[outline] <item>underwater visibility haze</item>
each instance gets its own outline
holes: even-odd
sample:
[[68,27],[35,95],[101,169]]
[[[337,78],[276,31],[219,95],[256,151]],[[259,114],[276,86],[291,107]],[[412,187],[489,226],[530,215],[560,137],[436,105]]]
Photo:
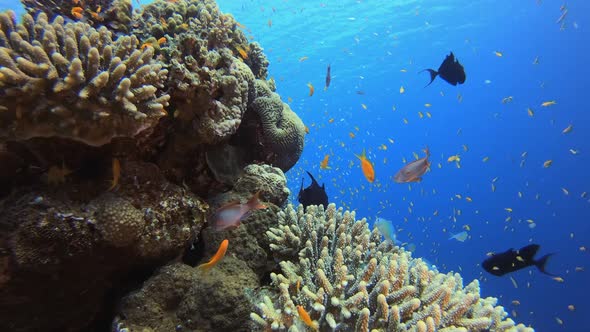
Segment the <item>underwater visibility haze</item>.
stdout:
[[[268,60],[268,78],[274,80],[277,92],[306,126],[304,148],[297,162],[286,172],[290,204],[299,205],[298,194],[315,180],[324,187],[328,202],[355,212],[358,219],[366,218],[371,229],[375,225],[391,242],[424,259],[434,271],[460,273],[466,284],[477,278],[482,297],[494,296],[514,321],[541,331],[590,331],[590,286],[588,277],[590,236],[590,116],[586,91],[590,83],[588,43],[590,39],[590,1],[543,0],[501,1],[483,0],[405,0],[277,1],[219,0],[219,10],[233,16],[248,39],[259,43]],[[246,216],[269,213],[270,207],[247,209],[253,191],[232,206],[241,229],[248,225]],[[317,318],[296,302],[302,328],[314,330]],[[0,10],[12,9],[19,17],[25,12],[17,1],[0,0]],[[202,263],[212,257],[223,238],[212,234],[216,242],[202,257]],[[231,255],[233,242],[231,238],[215,256]],[[207,202],[218,208],[230,200]],[[132,0],[135,8],[152,2]],[[531,256],[516,250],[535,248]],[[309,205],[313,195],[308,190],[305,205]],[[326,201],[323,192],[318,193],[320,202]],[[166,0],[172,4],[185,0]]]

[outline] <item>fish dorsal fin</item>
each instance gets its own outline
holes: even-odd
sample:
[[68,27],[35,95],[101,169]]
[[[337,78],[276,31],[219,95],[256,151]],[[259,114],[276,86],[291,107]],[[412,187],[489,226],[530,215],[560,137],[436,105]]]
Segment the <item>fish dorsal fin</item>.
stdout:
[[228,202],[227,202],[220,206],[217,210],[220,210],[228,207],[233,205],[237,205],[241,204],[241,201],[239,200],[233,200]]
[[310,178],[311,178],[312,182],[312,186],[318,186],[319,188],[319,185],[316,180],[310,172],[306,171]]

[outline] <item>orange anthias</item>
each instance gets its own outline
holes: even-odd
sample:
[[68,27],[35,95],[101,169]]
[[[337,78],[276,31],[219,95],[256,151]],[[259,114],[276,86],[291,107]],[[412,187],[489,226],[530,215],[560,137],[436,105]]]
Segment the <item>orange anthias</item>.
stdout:
[[325,156],[321,163],[320,164],[320,169],[330,169],[332,168],[328,166],[329,159],[329,155],[325,155]]
[[367,180],[371,183],[373,182],[375,178],[375,174],[373,166],[373,164],[367,159],[365,150],[363,148],[363,151],[361,155],[354,155],[361,160],[361,168],[364,175]]
[[298,313],[301,320],[309,327],[316,331],[318,330],[318,324],[312,320],[308,312],[300,305],[298,305],[297,308]]
[[222,242],[215,255],[211,258],[209,262],[199,265],[198,268],[199,270],[207,272],[208,271],[212,268],[224,257],[228,247],[229,242],[228,239],[226,239],[222,241]]

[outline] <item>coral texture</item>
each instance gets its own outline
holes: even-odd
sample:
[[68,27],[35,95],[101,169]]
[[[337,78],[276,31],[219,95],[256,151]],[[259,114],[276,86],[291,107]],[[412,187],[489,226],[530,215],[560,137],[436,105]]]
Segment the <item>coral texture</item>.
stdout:
[[[109,292],[115,291],[129,275],[143,269],[152,269],[181,254],[186,246],[199,232],[204,223],[206,204],[184,189],[166,181],[152,163],[122,162],[123,174],[115,191],[107,191],[108,179],[94,179],[89,182],[62,183],[58,187],[43,185],[28,187],[20,187],[0,201],[0,285],[0,296],[3,300],[0,304],[0,329],[4,331],[33,331],[62,329],[65,325],[70,330],[83,331],[95,318]],[[88,197],[88,187],[104,187],[93,197]]]
[[103,26],[97,30],[85,23],[65,23],[61,16],[57,16],[50,24],[45,13],[40,13],[36,19],[26,13],[19,25],[8,13],[1,13],[0,18],[0,140],[23,140],[34,137],[64,137],[94,146],[106,144],[114,137],[133,137],[143,131],[153,128],[160,118],[166,114],[164,109],[168,104],[169,96],[163,92],[167,71],[152,60],[154,49],[149,47],[139,51],[137,37],[124,35],[113,42],[110,30]]
[[[143,287],[138,291],[131,293],[122,300],[119,311],[120,315],[112,331],[179,331],[249,331],[246,327],[250,308],[244,289],[258,287],[257,276],[247,266],[244,261],[231,257],[226,257],[208,273],[204,274],[194,267],[180,263],[174,263],[164,267],[153,277],[144,283]],[[230,241],[230,251],[232,246]]]
[[[281,210],[263,197],[269,197],[278,203],[284,203],[284,193],[288,191],[285,178],[280,170],[266,165],[250,165],[238,180],[234,190],[218,195],[211,204],[212,210],[223,204],[236,199],[247,200],[258,190],[268,208],[255,211],[235,229],[219,232],[210,227],[204,228],[200,236],[201,248],[187,251],[182,262],[193,265],[208,261],[215,253],[220,243],[226,238],[229,242],[228,250],[224,258],[208,273],[202,273],[196,268],[177,263],[162,268],[156,275],[146,282],[140,290],[127,296],[123,299],[118,312],[120,317],[113,331],[122,331],[125,327],[132,331],[144,331],[148,329],[155,331],[172,331],[177,327],[183,331],[250,331],[248,313],[254,309],[250,301],[250,294],[271,271],[277,267],[270,252],[268,240],[264,234],[267,229],[276,223],[277,212]],[[261,174],[261,178],[254,178],[255,173]],[[197,257],[190,257],[197,251]]]
[[260,80],[256,80],[256,97],[249,107],[248,111],[254,113],[258,116],[261,127],[261,132],[258,136],[255,146],[260,146],[262,157],[267,163],[280,168],[286,172],[297,162],[303,150],[304,145],[305,127],[300,118],[292,111],[288,105],[282,102],[279,95],[271,91],[266,81]]
[[274,293],[263,295],[258,305],[259,313],[252,313],[251,318],[259,330],[305,330],[306,326],[295,307],[302,306],[319,330],[394,331],[533,331],[521,324],[515,325],[501,306],[496,306],[496,298],[480,298],[479,285],[476,279],[464,288],[460,274],[442,274],[431,270],[419,259],[412,259],[409,253],[382,240],[381,234],[376,229],[370,232],[365,219],[356,222],[354,212],[343,211],[330,204],[325,211],[321,207],[311,206],[305,212],[301,204],[295,211],[291,205],[283,212],[279,213],[278,225],[267,232],[273,252],[282,260],[280,264],[282,273],[271,275]]
[[116,32],[128,32],[131,21],[132,11],[131,0],[87,0],[83,1],[61,0],[46,0],[42,1],[36,0],[20,0],[29,14],[35,16],[40,12],[45,13],[49,19],[53,19],[58,16],[62,16],[74,21],[79,20],[88,23],[94,27],[105,26]]
[[150,44],[157,48],[170,72],[168,83],[178,125],[187,138],[201,143],[216,144],[226,140],[236,132],[253,91],[254,74],[239,56],[237,49],[248,49],[247,40],[231,16],[222,14],[214,1],[198,1],[194,0],[171,2],[160,0],[146,6],[134,19],[134,33],[142,42]]

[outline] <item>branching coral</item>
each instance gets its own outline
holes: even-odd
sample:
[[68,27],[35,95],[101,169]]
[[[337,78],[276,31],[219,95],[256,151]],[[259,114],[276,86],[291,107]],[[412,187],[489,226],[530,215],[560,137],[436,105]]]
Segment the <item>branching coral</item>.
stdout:
[[381,234],[376,230],[370,231],[365,220],[355,221],[354,212],[343,212],[332,204],[324,211],[322,207],[312,206],[305,211],[301,205],[296,211],[291,206],[279,214],[278,226],[269,230],[267,235],[271,242],[271,250],[284,261],[280,262],[282,273],[271,275],[275,294],[264,296],[258,305],[259,313],[252,313],[251,318],[260,330],[297,330],[305,327],[296,309],[297,304],[303,306],[320,330],[393,331],[484,331],[533,331],[521,325],[515,325],[501,306],[496,306],[496,298],[481,299],[477,279],[464,288],[460,274],[442,274],[431,270],[419,259],[412,259],[410,254],[381,240]]
[[97,30],[84,23],[64,23],[64,19],[58,15],[51,24],[44,13],[40,13],[36,19],[27,14],[23,16],[22,24],[18,24],[7,12],[0,15],[0,115],[0,139],[22,140],[34,137],[59,137],[68,138],[95,146],[106,144],[114,137],[132,137],[145,130],[153,128],[160,118],[166,114],[164,109],[168,104],[169,96],[162,91],[167,71],[152,61],[153,49],[148,47],[143,50],[136,49],[138,42],[134,36],[123,36],[113,41],[107,28],[103,27]]

